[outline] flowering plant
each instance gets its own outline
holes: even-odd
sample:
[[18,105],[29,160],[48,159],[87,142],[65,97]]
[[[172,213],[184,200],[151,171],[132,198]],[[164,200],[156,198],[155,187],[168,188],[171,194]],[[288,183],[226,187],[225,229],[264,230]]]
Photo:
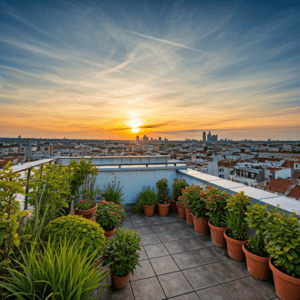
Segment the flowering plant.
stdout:
[[206,186],[207,191],[201,191],[201,195],[205,200],[207,210],[208,208],[208,213],[207,213],[210,219],[211,220],[209,220],[211,224],[217,227],[222,227],[223,223],[222,219],[225,213],[225,208],[227,203],[226,200],[229,199],[230,195],[216,188],[212,187],[209,185],[210,186]]
[[183,196],[186,200],[186,204],[189,208],[190,212],[191,212],[200,220],[206,217],[207,217],[207,213],[208,211],[206,207],[205,198],[204,200],[203,193],[205,196],[205,193],[202,188],[198,185],[197,186],[191,185],[193,186],[188,186],[183,192]]
[[121,209],[119,205],[118,205],[113,202],[108,202],[104,200],[98,205],[96,213],[96,222],[101,225],[101,226],[105,231],[109,231],[114,229],[118,224],[120,222],[125,218],[125,214],[123,210]]
[[158,203],[163,204],[167,204],[169,201],[168,195],[169,191],[168,186],[168,180],[165,178],[163,178],[156,183],[156,187],[158,191],[157,193]]
[[177,202],[178,201],[178,197],[182,195],[182,189],[185,189],[188,185],[185,181],[185,179],[181,180],[179,180],[175,179],[173,185],[172,183],[173,191],[173,200]]
[[18,178],[22,175],[13,172],[10,168],[13,162],[8,162],[0,173],[0,241],[0,267],[9,265],[10,261],[10,257],[14,252],[14,248],[20,244],[19,237],[17,231],[19,227],[18,219],[27,215],[27,211],[20,211],[20,203],[16,200],[17,194],[26,194],[22,187],[22,179]]
[[185,198],[183,196],[179,196],[178,199],[177,203],[180,205],[186,206],[185,205]]
[[139,255],[138,251],[141,251],[140,243],[141,239],[137,232],[133,230],[129,230],[125,228],[121,228],[116,230],[114,236],[109,240],[108,245],[105,250],[103,255],[104,265],[108,265],[111,271],[111,274],[118,277],[122,277],[125,276],[131,272],[134,276],[134,270],[137,265],[141,267],[142,266],[138,263]]

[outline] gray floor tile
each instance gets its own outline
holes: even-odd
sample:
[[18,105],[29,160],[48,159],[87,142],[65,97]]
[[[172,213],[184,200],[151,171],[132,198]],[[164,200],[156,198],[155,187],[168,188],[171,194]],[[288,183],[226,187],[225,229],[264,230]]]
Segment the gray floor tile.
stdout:
[[179,240],[175,241],[169,242],[164,243],[165,248],[166,247],[170,254],[174,254],[183,252],[187,252],[189,249]]
[[140,227],[135,229],[139,234],[141,236],[152,234],[154,233],[153,229],[149,226],[147,227]]
[[180,221],[169,224],[170,229],[174,231],[182,230],[187,228],[185,224],[182,222],[178,222]]
[[247,265],[246,262],[242,262],[231,259],[227,259],[229,260],[226,260],[226,263],[232,267],[237,273],[244,277],[250,275],[247,269]]
[[175,233],[176,232],[170,231],[165,231],[167,232],[163,232],[157,233],[158,236],[162,243],[163,242],[167,242],[177,240],[179,239]]
[[191,231],[188,229],[181,229],[183,230],[178,230],[175,232],[176,234],[179,238],[180,239],[194,238],[196,237],[195,232]]
[[226,291],[221,285],[217,286],[201,290],[202,291],[197,291],[197,293],[198,295],[201,300],[233,300],[233,299]]
[[200,261],[190,252],[183,252],[185,253],[181,253],[172,255],[173,258],[181,270],[196,267],[202,265]]
[[189,238],[191,239],[186,239],[184,240],[184,244],[191,250],[195,250],[197,249],[204,248],[207,246],[198,238]]
[[166,223],[161,219],[159,218],[154,218],[152,219],[148,219],[148,222],[151,226],[156,225],[162,225]]
[[212,276],[206,268],[205,266],[201,266],[199,267],[198,267],[182,271],[194,289],[197,290],[217,285],[219,284],[217,280]]
[[229,257],[228,253],[227,248],[217,247],[213,245],[213,247],[211,249],[223,260],[233,260]]
[[158,276],[158,278],[165,293],[168,298],[171,297],[178,296],[193,291],[193,289],[184,276],[181,272],[174,272],[176,273],[172,273]]
[[135,221],[136,220],[132,221],[132,223],[135,228],[144,227],[150,226],[150,224],[146,221],[148,220],[137,220]]
[[174,300],[199,300],[199,298],[195,292],[191,293],[190,293],[183,295],[173,298],[171,299]]
[[257,291],[257,289],[248,282],[248,278],[245,278],[241,279],[226,283],[222,285],[226,290],[235,300],[264,300],[268,299]]
[[151,258],[159,257],[169,255],[168,251],[167,250],[164,246],[163,244],[156,244],[152,245],[144,246],[144,248],[146,252],[148,257]]
[[127,283],[126,287],[123,289],[116,289],[112,287],[113,286],[104,289],[104,293],[102,294],[100,299],[103,300],[134,300],[130,283]]
[[151,277],[154,277],[155,275],[154,271],[151,264],[149,260],[144,260],[139,262],[141,266],[142,267],[137,266],[136,269],[135,271],[134,269],[134,275],[130,274],[129,279],[131,280],[129,281],[134,281]]
[[199,235],[197,236],[201,241],[206,242],[211,242],[211,236],[209,235]]
[[220,262],[206,265],[206,267],[209,271],[218,281],[218,282],[223,283],[233,280],[241,278],[242,277],[227,264],[223,261]]
[[254,286],[257,291],[263,295],[268,299],[272,299],[277,296],[276,295],[274,283],[273,281],[261,281],[250,276],[251,277],[247,277],[247,281]]
[[154,278],[150,278],[137,281],[131,283],[132,288],[135,299],[136,300],[158,300],[165,299],[165,295],[156,277],[152,277]]
[[120,228],[126,228],[132,230],[135,228],[132,226],[125,225],[121,223],[120,225],[119,223],[117,227]]
[[194,250],[191,252],[200,260],[202,264],[208,264],[220,261],[222,261],[220,257],[209,248],[204,248],[200,249]]
[[142,241],[143,246],[150,245],[154,244],[161,243],[161,242],[157,235],[155,234],[148,234],[150,235],[146,235],[142,236],[141,243]]
[[173,272],[178,271],[180,270],[174,261],[171,256],[163,256],[165,257],[152,258],[150,261],[154,270],[157,275],[160,275]]
[[161,232],[170,231],[170,227],[166,224],[161,224],[157,225],[153,225],[152,228],[154,231],[154,232],[158,233]]
[[143,260],[148,259],[147,255],[143,246],[141,246],[141,251],[138,251],[138,252],[140,255],[139,261]]

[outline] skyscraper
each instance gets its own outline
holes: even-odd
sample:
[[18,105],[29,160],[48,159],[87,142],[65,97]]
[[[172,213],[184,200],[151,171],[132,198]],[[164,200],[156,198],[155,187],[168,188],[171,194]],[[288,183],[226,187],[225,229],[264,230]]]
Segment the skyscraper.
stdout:
[[210,130],[207,137],[207,141],[210,142],[212,141]]
[[203,142],[206,142],[206,132],[203,132]]
[[136,141],[139,141],[139,135],[136,136]]

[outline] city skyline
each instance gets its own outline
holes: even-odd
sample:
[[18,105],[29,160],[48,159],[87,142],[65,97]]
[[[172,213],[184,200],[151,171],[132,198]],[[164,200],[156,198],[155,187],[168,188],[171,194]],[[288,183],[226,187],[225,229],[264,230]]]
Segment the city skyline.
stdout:
[[141,137],[146,135],[157,139],[161,136],[170,140],[202,139],[202,132],[211,130],[219,139],[244,140],[299,140],[300,90],[300,67],[299,6],[295,6],[288,1],[284,3],[222,2],[191,1],[184,3],[169,1],[136,1],[123,4],[108,1],[83,3],[77,2],[16,1],[13,5],[6,1],[0,1],[1,14],[0,53],[0,136],[44,137],[98,139],[134,140],[137,134]]

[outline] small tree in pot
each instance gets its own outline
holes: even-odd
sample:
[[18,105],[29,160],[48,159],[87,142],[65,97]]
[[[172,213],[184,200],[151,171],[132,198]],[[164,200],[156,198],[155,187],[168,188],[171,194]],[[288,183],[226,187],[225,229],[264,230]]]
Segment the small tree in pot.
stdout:
[[173,200],[171,202],[171,208],[172,212],[177,212],[177,208],[176,204],[179,196],[182,196],[182,190],[186,188],[188,185],[185,180],[185,179],[180,180],[174,179],[174,183],[172,184],[173,190]]
[[125,228],[120,229],[116,229],[115,236],[110,239],[106,248],[104,252],[103,260],[105,265],[109,265],[111,272],[112,283],[116,289],[120,289],[125,287],[128,278],[131,272],[134,276],[134,270],[138,264],[141,268],[141,266],[138,262],[139,256],[138,251],[141,251],[140,244],[141,238],[136,231],[132,230],[128,230]]
[[168,180],[165,178],[163,178],[157,182],[156,185],[157,191],[158,189],[157,196],[157,201],[159,213],[160,216],[167,216],[169,212],[170,204],[170,202],[168,196],[169,192],[168,185]]
[[143,187],[141,192],[140,192],[138,196],[138,200],[133,209],[134,212],[139,212],[143,210],[146,216],[153,216],[155,207],[155,203],[156,204],[158,199],[157,194],[157,193],[154,188],[152,188],[149,186],[145,187]]

